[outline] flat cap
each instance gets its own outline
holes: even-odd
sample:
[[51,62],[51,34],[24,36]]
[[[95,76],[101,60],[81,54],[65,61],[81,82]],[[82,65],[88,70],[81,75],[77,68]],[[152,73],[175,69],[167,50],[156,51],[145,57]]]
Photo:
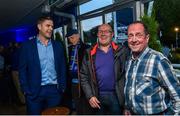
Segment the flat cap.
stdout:
[[73,35],[74,34],[78,34],[78,30],[74,29],[69,30],[67,32],[66,37],[69,37]]

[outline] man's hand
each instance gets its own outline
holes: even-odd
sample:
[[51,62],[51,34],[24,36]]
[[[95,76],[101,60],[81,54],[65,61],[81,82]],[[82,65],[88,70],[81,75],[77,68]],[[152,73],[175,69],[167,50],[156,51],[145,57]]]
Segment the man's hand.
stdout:
[[125,109],[124,111],[124,115],[127,116],[131,116],[131,115],[130,111]]
[[89,104],[90,104],[92,108],[99,108],[100,109],[99,103],[100,104],[99,100],[94,96],[89,99]]

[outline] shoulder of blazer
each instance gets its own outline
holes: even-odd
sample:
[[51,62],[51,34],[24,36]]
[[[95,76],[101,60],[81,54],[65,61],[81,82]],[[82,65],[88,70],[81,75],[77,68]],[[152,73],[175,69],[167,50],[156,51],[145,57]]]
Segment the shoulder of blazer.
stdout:
[[31,46],[36,44],[36,39],[34,38],[35,39],[28,40],[23,42],[21,46],[21,47],[26,48],[33,47]]
[[62,43],[56,40],[52,40],[54,39],[51,40],[52,44],[56,45],[57,48],[57,46],[62,48],[63,48],[63,47]]

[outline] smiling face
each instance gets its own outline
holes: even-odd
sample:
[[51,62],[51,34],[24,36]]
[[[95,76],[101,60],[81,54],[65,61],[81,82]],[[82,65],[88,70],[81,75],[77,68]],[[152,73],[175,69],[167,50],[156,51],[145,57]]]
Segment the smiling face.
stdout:
[[38,24],[39,36],[45,39],[50,39],[52,35],[53,31],[53,25],[54,27],[53,22],[52,20],[46,20],[42,21],[42,22]]
[[149,34],[146,34],[145,31],[144,26],[140,23],[134,23],[136,24],[131,24],[128,28],[128,44],[131,50],[134,57],[138,56],[148,45],[149,38]]
[[97,35],[100,46],[106,46],[110,45],[110,44],[112,40],[112,38],[114,34],[113,34],[111,26],[107,24],[101,24],[103,25],[99,26]]

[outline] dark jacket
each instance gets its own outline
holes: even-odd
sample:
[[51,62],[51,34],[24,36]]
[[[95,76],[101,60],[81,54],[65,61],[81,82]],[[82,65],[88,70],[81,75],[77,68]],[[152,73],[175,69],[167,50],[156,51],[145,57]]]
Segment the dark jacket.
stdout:
[[[31,97],[32,99],[36,97],[38,94],[40,90],[41,86],[41,70],[39,57],[38,53],[37,42],[36,38],[33,39],[28,41],[24,43],[20,49],[19,66],[19,73],[20,83],[22,91]],[[53,40],[51,40],[54,53],[55,68],[57,75],[58,87],[60,92],[64,91],[64,90],[66,86],[66,69],[64,52],[63,47],[60,43]]]
[[[95,63],[96,51],[98,47],[98,44],[96,44],[96,45],[87,50],[87,52],[83,60],[81,71],[80,70],[81,84],[82,88],[85,94],[87,99],[89,99],[94,96],[96,96],[98,99],[98,87],[96,79]],[[128,50],[127,48],[123,46],[119,46],[112,42],[111,45],[113,49],[114,58],[115,76],[115,88],[118,98],[121,107],[125,106],[124,105],[124,91],[125,73],[125,64],[128,54]]]
[[[78,50],[78,55],[77,53],[78,59],[78,69],[80,69],[82,64],[83,57],[85,53],[86,49],[90,48],[90,46],[86,44],[84,44],[84,43],[80,41],[80,48]],[[72,51],[73,45],[72,45],[68,47],[68,51],[69,59]]]
[[[78,66],[77,76],[80,81],[80,75],[79,77],[80,73],[79,75],[81,67],[83,58],[85,54],[86,49],[90,48],[90,46],[86,44],[84,44],[83,41],[82,43],[80,39],[80,48],[78,48],[77,57],[78,57],[77,60],[77,66],[78,64],[77,68]],[[72,91],[68,89],[71,89],[71,81],[73,77],[72,78],[71,73],[69,70],[68,77],[68,84],[67,82],[68,86],[67,84],[68,88],[66,88],[70,91]],[[72,45],[68,47],[68,51],[69,59],[71,57],[71,53],[72,51],[73,45]],[[80,97],[82,92],[81,93],[80,82],[78,86],[80,87],[78,88],[79,90],[78,96]]]

